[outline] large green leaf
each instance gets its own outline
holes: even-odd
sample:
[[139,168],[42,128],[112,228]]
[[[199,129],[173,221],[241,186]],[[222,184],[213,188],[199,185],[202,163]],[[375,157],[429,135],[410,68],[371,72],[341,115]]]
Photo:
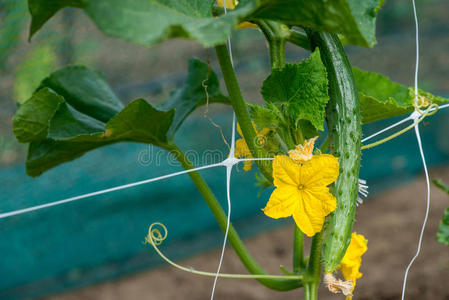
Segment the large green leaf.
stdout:
[[[37,176],[47,170],[64,162],[70,161],[93,149],[114,143],[127,141],[151,144],[163,147],[168,145],[167,132],[173,119],[174,111],[160,111],[152,107],[149,103],[142,99],[137,99],[129,104],[120,112],[105,124],[76,110],[65,102],[60,103],[59,108],[50,122],[47,138],[30,142],[26,165],[28,175]],[[33,101],[27,101],[21,107],[31,106],[26,110],[30,112],[34,105]],[[18,122],[22,126],[27,126]]]
[[168,0],[29,0],[30,11],[32,15],[31,35],[35,33],[47,20],[59,10],[69,6],[82,8],[93,21],[104,33],[145,45],[150,45],[169,38],[180,37],[194,39],[206,46],[211,46],[223,43],[241,21],[256,18],[278,20],[294,25],[306,26],[319,30],[343,34],[347,39],[351,43],[363,46],[371,46],[375,41],[375,17],[380,4],[380,0],[268,0],[241,0],[235,10],[228,10],[228,14],[217,17],[212,16],[212,7],[215,0],[190,0],[186,1]]
[[381,5],[379,0],[309,0],[273,0],[269,1],[262,1],[262,4],[252,16],[256,18],[265,18],[279,20],[291,25],[296,25],[309,27],[321,31],[343,34],[348,43],[367,47],[371,46],[376,42],[375,35],[375,22],[377,12]]
[[319,51],[315,50],[308,59],[298,64],[287,64],[281,69],[275,69],[267,78],[263,84],[261,92],[265,102],[274,104],[281,111],[287,116],[293,126],[297,126],[298,121],[301,119],[310,121],[315,128],[319,130],[323,130],[323,126],[325,111],[325,106],[329,99],[327,91],[327,75],[326,70],[321,61]]
[[170,98],[157,109],[142,99],[137,99],[124,107],[101,76],[83,67],[68,67],[55,72],[45,79],[30,99],[21,104],[14,118],[14,133],[19,141],[30,143],[26,166],[28,175],[36,176],[53,167],[76,158],[93,149],[118,142],[139,142],[168,148],[176,131],[184,120],[195,108],[207,102],[228,102],[227,98],[221,94],[217,77],[207,64],[196,59],[192,59],[189,64],[189,71],[183,87],[173,93]]
[[195,58],[191,58],[189,63],[187,76],[183,86],[179,89],[173,92],[168,100],[164,102],[160,107],[165,110],[175,109],[175,114],[173,122],[168,134],[172,137],[181,124],[190,113],[196,109],[199,105],[203,105],[207,103],[229,103],[228,99],[220,92],[219,82],[217,76],[207,63],[201,61]]
[[[354,66],[353,71],[355,80],[358,91],[361,104],[362,120],[364,124],[396,116],[413,111],[414,90],[392,81],[388,77],[372,72],[362,71]],[[448,101],[447,99],[437,96],[431,94],[420,90],[419,94],[436,104],[440,104]]]
[[103,78],[98,73],[94,72],[83,66],[69,66],[61,69],[53,73],[41,82],[41,87],[48,87],[64,97],[67,102],[77,110],[96,119],[106,122],[123,108],[123,105]]

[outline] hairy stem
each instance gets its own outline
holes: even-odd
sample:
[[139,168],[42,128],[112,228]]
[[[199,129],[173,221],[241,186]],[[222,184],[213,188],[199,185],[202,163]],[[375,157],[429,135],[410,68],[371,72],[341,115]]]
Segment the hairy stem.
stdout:
[[287,26],[281,23],[275,21],[263,20],[256,21],[256,22],[263,33],[268,43],[269,47],[270,61],[272,69],[281,68],[285,65],[285,47],[287,38],[289,34],[289,30]]
[[[249,149],[254,157],[259,158],[266,158],[269,156],[259,143],[256,133],[252,125],[245,101],[243,99],[237,79],[229,56],[227,47],[224,45],[220,45],[215,47],[216,52],[224,79],[229,96],[230,101]],[[272,169],[270,161],[256,161],[257,164],[262,174],[271,182],[273,181],[272,176]]]
[[311,249],[310,253],[310,257],[305,280],[304,285],[304,300],[317,300],[318,287],[320,282],[321,272],[321,259],[322,237],[322,232],[315,235],[312,239]]
[[295,227],[294,231],[293,252],[293,272],[295,273],[299,273],[303,271],[305,267],[304,252],[304,239],[302,231],[295,224],[294,227]]
[[[212,191],[198,172],[187,173],[205,200],[221,229],[225,232],[227,224],[227,217]],[[228,240],[246,269],[252,274],[267,274],[259,265],[249,253],[234,227],[230,223],[228,235]],[[258,278],[257,280],[262,284],[267,287],[274,290],[283,291],[291,290],[302,286],[301,281],[292,279],[276,279]],[[171,144],[168,150],[170,151],[186,170],[194,168],[194,167],[179,147],[174,144]]]

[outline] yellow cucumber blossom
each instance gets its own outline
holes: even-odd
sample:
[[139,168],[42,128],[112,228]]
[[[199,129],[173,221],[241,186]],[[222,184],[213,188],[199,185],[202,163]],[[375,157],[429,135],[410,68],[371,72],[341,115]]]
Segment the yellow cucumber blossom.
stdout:
[[[304,154],[313,151],[313,144],[315,138],[305,142],[303,149],[304,153],[293,152],[293,157],[289,157],[285,155],[276,155],[273,162],[273,171],[274,185],[276,188],[271,195],[269,200],[266,206],[263,210],[266,215],[272,218],[283,218],[292,216],[297,226],[308,236],[312,236],[321,231],[323,226],[325,217],[336,209],[336,199],[329,191],[328,185],[332,184],[338,177],[339,173],[339,166],[338,159],[330,154],[325,154],[312,156],[307,160],[302,159],[309,156]],[[297,153],[302,162],[295,160]],[[310,147],[307,143],[311,143],[312,151]],[[296,149],[292,151],[302,152]]]
[[[362,277],[363,274],[359,271],[362,261],[361,257],[367,250],[367,241],[364,236],[360,234],[352,233],[351,239],[350,243],[342,260],[339,266],[345,280],[352,281],[352,285],[351,294],[355,287],[357,279]],[[349,295],[345,298],[348,300],[352,300],[352,295]]]
[[[250,22],[245,22],[247,21],[240,23],[236,26],[238,29],[249,28],[257,28],[259,27],[255,24]],[[229,9],[233,9],[238,5],[239,1],[237,0],[226,0],[226,8]],[[224,0],[217,0],[217,4],[222,7],[224,7]]]
[[[248,158],[253,158],[253,157],[244,138],[239,124],[237,124],[237,130],[240,135],[242,138],[237,140],[235,146],[234,156],[237,158],[245,157]],[[254,122],[252,122],[252,125],[257,135],[258,141],[260,146],[263,146],[265,143],[265,136],[269,133],[270,129],[268,128],[263,128],[259,133]],[[243,166],[244,171],[248,171],[251,170],[253,161],[244,161],[244,168]]]
[[314,145],[315,142],[318,137],[317,135],[316,137],[304,141],[304,142],[301,146],[301,144],[297,145],[295,149],[288,152],[289,156],[295,161],[301,163],[302,163],[311,159],[313,155]]

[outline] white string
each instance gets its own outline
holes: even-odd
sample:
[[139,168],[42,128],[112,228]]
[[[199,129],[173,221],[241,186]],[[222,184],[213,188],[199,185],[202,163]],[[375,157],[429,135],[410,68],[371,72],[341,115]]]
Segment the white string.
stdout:
[[38,210],[71,202],[95,196],[112,192],[129,188],[161,180],[180,175],[192,172],[219,166],[223,166],[223,162],[220,163],[212,164],[191,169],[181,171],[158,177],[150,179],[135,182],[106,189],[73,197],[68,198],[61,200],[49,203],[9,212],[0,214],[0,219],[22,214]]
[[408,116],[408,117],[395,123],[394,124],[387,127],[365,138],[361,141],[362,143],[371,139],[376,136],[380,134],[396,127],[407,121],[412,120],[411,116]]
[[[401,298],[403,300],[405,299],[405,293],[409,270],[419,255],[421,250],[423,237],[429,214],[430,204],[430,183],[428,171],[426,162],[423,150],[422,143],[419,130],[419,124],[416,124],[414,128],[420,154],[422,161],[426,179],[427,191],[426,206],[426,210],[425,215],[418,242],[417,250],[415,254],[409,263],[404,274],[403,284]],[[414,78],[415,106],[418,107],[418,82],[419,60],[419,30],[417,13],[416,8],[415,0],[412,0],[413,12],[414,15],[415,29],[416,57]],[[418,118],[418,113],[415,107],[415,112],[410,116],[414,115],[413,119],[416,122]]]
[[[231,211],[230,188],[230,179],[233,165],[235,164],[234,150],[235,146],[235,111],[233,114],[231,144],[230,151],[227,161],[228,159],[230,163],[226,165],[226,179],[227,201],[228,208],[227,215],[227,221],[223,243],[220,257],[219,262],[214,280],[210,299],[213,300],[218,279],[224,256],[229,228],[230,223]],[[227,48],[229,55],[232,67],[234,68],[233,57],[232,53],[231,40],[229,36],[227,39]],[[224,0],[224,14],[227,15],[227,0]]]
[[422,161],[424,169],[426,180],[427,189],[426,210],[424,219],[420,234],[416,253],[408,265],[405,272],[404,277],[402,291],[402,295],[401,299],[404,300],[405,298],[405,292],[408,275],[410,269],[416,259],[419,255],[421,250],[423,237],[428,218],[429,214],[430,206],[430,183],[428,171],[426,162],[423,150],[422,143],[419,130],[419,124],[415,128],[415,132]]

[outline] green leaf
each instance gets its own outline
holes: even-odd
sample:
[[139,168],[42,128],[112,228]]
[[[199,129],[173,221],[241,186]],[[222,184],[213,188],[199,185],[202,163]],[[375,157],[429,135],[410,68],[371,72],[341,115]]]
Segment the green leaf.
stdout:
[[282,113],[280,112],[278,108],[271,103],[267,103],[266,106],[251,103],[247,103],[247,104],[251,118],[254,121],[258,128],[278,128],[279,124],[284,122]]
[[[408,88],[392,81],[388,77],[372,72],[362,71],[354,66],[353,72],[361,103],[362,121],[365,124],[411,112],[414,110],[413,104],[414,94],[413,88]],[[448,101],[447,99],[437,96],[431,94],[420,90],[419,94],[436,104],[440,104]]]
[[163,147],[167,147],[170,142],[168,132],[173,123],[174,109],[163,111],[156,109],[143,99],[138,99],[132,102],[122,109],[123,106],[104,80],[98,74],[83,67],[68,67],[55,72],[42,82],[39,89],[28,100],[21,104],[14,118],[13,125],[14,132],[19,141],[30,143],[26,165],[28,175],[37,176],[49,169],[60,164],[74,159],[93,149],[114,143],[126,141],[151,144]]
[[180,37],[194,39],[206,46],[213,46],[224,42],[234,29],[240,19],[252,12],[255,6],[254,1],[242,1],[238,8],[229,12],[226,16],[212,17],[212,6],[215,0],[191,0],[185,1],[163,0],[96,0],[92,1],[68,0],[53,0],[51,5],[47,0],[29,0],[30,10],[33,20],[30,33],[33,34],[58,10],[69,6],[83,8],[85,12],[101,30],[108,35],[125,39],[143,45],[150,45],[169,38],[176,38]]
[[64,102],[64,98],[47,88],[43,88],[26,101],[20,106],[13,119],[13,131],[19,142],[29,142],[39,140],[46,138],[51,120],[58,109],[60,104]]
[[292,25],[308,26],[317,30],[339,33],[345,35],[349,42],[359,45],[366,46],[374,45],[375,19],[380,0],[316,0],[312,1],[306,0],[285,1],[273,0],[241,0],[235,10],[228,10],[227,14],[216,17],[212,16],[212,6],[215,0],[191,0],[185,1],[163,0],[28,0],[32,19],[30,32],[31,36],[52,16],[59,10],[68,6],[82,8],[85,12],[99,28],[103,32],[108,35],[125,39],[143,45],[150,45],[171,38],[187,38],[195,40],[207,47],[224,43],[241,21],[254,18],[279,20]]
[[300,119],[308,120],[317,130],[324,130],[323,126],[326,104],[329,100],[327,89],[327,83],[326,70],[321,61],[319,51],[315,50],[308,59],[298,64],[287,64],[281,69],[275,69],[264,82],[262,88],[261,92],[266,103],[271,103],[278,107],[290,121],[296,128]]
[[449,186],[445,185],[442,181],[441,179],[433,179],[432,181],[435,185],[436,186],[449,195]]
[[316,0],[312,1],[308,0],[283,1],[276,0],[264,1],[252,16],[256,18],[264,18],[282,21],[290,25],[305,26],[320,31],[342,34],[349,43],[366,47],[374,45],[376,41],[375,36],[375,28],[376,14],[383,2],[378,0]]
[[221,93],[219,83],[217,76],[207,63],[201,61],[195,58],[189,59],[188,73],[183,87],[173,92],[168,100],[163,103],[160,108],[164,110],[174,109],[175,111],[173,122],[168,134],[172,138],[176,131],[188,115],[192,112],[199,106],[207,103],[229,103],[229,100]]
[[139,142],[168,148],[177,129],[191,112],[201,104],[219,102],[225,103],[229,100],[220,93],[218,77],[207,64],[196,59],[191,59],[189,65],[189,72],[183,87],[173,93],[160,109],[155,108],[143,99],[137,99],[124,107],[105,81],[100,75],[85,68],[77,66],[64,68],[55,72],[45,79],[33,96],[20,106],[14,118],[14,132],[19,141],[30,143],[26,165],[28,174],[36,176],[53,167],[76,158],[93,149],[118,142]]
[[438,229],[437,236],[436,238],[439,243],[444,244],[449,246],[449,208],[447,208],[444,213]]
[[[444,213],[441,221],[439,226],[436,238],[438,242],[447,245],[449,245],[449,208],[447,208]],[[441,179],[433,179],[432,181],[436,186],[449,195],[449,186],[445,185],[442,181]]]
[[[173,119],[174,111],[160,111],[156,109],[143,99],[137,99],[129,104],[120,112],[105,124],[77,111],[64,101],[52,120],[47,138],[31,142],[26,163],[27,173],[32,176],[37,176],[47,170],[64,162],[70,161],[81,156],[91,150],[117,142],[136,142],[156,145],[157,146],[166,147],[168,143],[167,134]],[[30,102],[28,100],[24,105]]]
[[47,87],[53,90],[65,98],[66,101],[77,110],[96,119],[106,122],[123,108],[123,104],[116,96],[107,83],[98,73],[94,72],[83,66],[69,66],[61,69],[53,73],[42,82],[40,88]]

